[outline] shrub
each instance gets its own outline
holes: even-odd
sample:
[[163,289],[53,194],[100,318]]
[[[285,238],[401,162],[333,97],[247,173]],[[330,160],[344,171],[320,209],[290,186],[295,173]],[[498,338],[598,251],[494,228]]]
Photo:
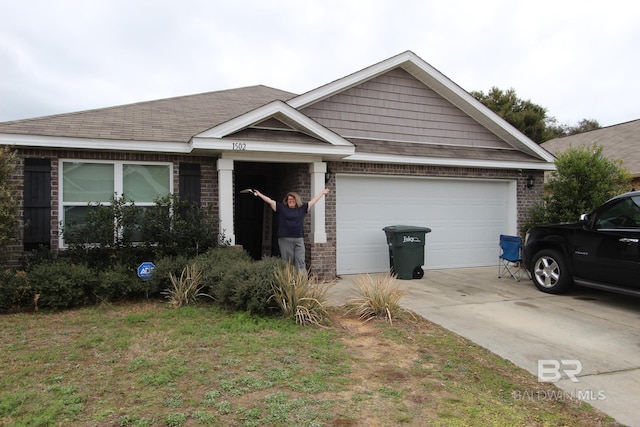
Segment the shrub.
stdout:
[[98,301],[115,301],[132,298],[133,299],[141,297],[148,297],[152,295],[157,295],[158,292],[154,284],[143,280],[138,277],[134,266],[122,264],[114,264],[107,269],[99,273],[99,279],[94,292]]
[[278,307],[272,297],[272,286],[275,281],[275,270],[284,263],[278,258],[267,258],[260,261],[254,261],[250,259],[246,262],[237,263],[231,266],[215,288],[215,296],[219,303],[230,309],[246,311],[253,314],[267,315],[276,312]]
[[321,325],[329,321],[329,317],[327,309],[327,295],[328,291],[336,282],[332,282],[318,281],[315,276],[311,276],[293,266],[286,264],[275,270],[275,282],[272,286],[273,298],[286,318],[294,318],[297,324],[306,325],[310,324],[317,325]]
[[94,302],[96,298],[95,293],[99,280],[95,273],[85,265],[77,264],[70,264],[64,261],[54,261],[41,263],[33,267],[29,273],[29,281],[35,297],[37,296],[37,307],[57,310],[79,306]]
[[[193,262],[197,264],[203,275],[203,282],[205,286],[203,291],[218,298],[217,289],[221,281],[229,271],[237,265],[250,263],[253,261],[250,255],[246,251],[233,247],[217,247],[209,250],[205,253],[194,258]],[[185,262],[182,267],[186,266]]]
[[0,273],[0,313],[23,311],[28,308],[57,310],[102,302],[132,299],[159,294],[154,284],[140,279],[132,266],[117,264],[104,271],[100,271],[90,268],[85,265],[69,263],[67,259],[61,258],[54,260],[43,260],[36,264],[28,264],[29,270],[6,270]]
[[348,313],[354,313],[361,319],[367,321],[376,318],[384,318],[391,323],[393,318],[402,318],[412,314],[400,306],[400,299],[406,294],[407,290],[401,290],[396,282],[396,276],[390,273],[381,275],[372,276],[368,274],[362,275],[358,275],[354,280],[357,295],[348,301]]
[[219,245],[223,246],[228,243],[224,237],[217,229],[218,222],[210,207],[206,209],[179,199],[175,194],[155,200],[155,205],[144,210],[124,196],[120,198],[112,197],[110,203],[105,205],[94,203],[88,204],[87,215],[83,223],[69,221],[64,227],[62,232],[68,248],[61,256],[70,258],[74,263],[83,263],[89,266],[103,270],[116,263],[141,262],[167,256],[184,256],[193,257]]
[[139,233],[144,244],[154,246],[159,254],[173,256],[180,254],[188,256],[195,256],[219,245],[224,238],[219,235],[218,228],[218,222],[210,206],[206,209],[181,199],[175,195],[169,195],[155,201],[155,206],[145,210],[139,228]]
[[19,311],[26,307],[33,304],[34,294],[29,283],[27,273],[21,270],[17,271],[9,269],[0,272],[0,313]]
[[109,204],[92,203],[88,204],[87,214],[83,223],[68,221],[63,228],[64,242],[72,248],[80,250],[89,250],[94,247],[107,248],[120,248],[132,244],[135,234],[137,218],[142,214],[142,208],[134,205],[132,200],[127,199],[124,195],[120,198],[113,195]]
[[544,194],[541,201],[532,207],[529,213],[531,219],[523,226],[523,233],[530,228],[535,226],[550,223],[573,222],[577,221],[581,214],[589,212],[613,196],[628,191],[631,187],[629,173],[623,166],[621,161],[610,160],[603,155],[603,148],[596,144],[589,146],[570,148],[558,155],[555,163],[556,168],[544,185]]
[[171,279],[171,275],[179,276],[184,268],[189,264],[189,260],[187,257],[179,255],[180,256],[166,256],[154,262],[155,268],[152,279],[146,282],[149,287],[148,291],[150,295],[152,294],[161,293],[161,291],[172,286]]
[[117,265],[129,265],[133,268],[138,266],[140,263],[157,258],[152,248],[144,246],[106,247],[97,246],[84,248],[74,247],[59,252],[57,259],[66,259],[69,263],[86,265],[91,268],[97,270],[108,270]]

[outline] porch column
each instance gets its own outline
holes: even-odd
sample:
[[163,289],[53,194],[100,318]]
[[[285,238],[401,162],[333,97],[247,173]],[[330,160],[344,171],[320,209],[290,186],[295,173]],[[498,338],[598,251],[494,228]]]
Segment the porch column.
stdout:
[[218,200],[219,210],[220,232],[226,240],[230,240],[230,245],[235,245],[234,223],[233,206],[233,179],[234,161],[227,159],[218,159],[217,163],[218,179]]
[[[325,227],[325,197],[322,197],[315,205],[310,212],[311,222],[311,228],[310,243],[327,243],[327,237]],[[325,177],[327,169],[327,164],[323,162],[314,162],[309,165],[311,177],[311,193],[310,197],[314,197],[325,188]]]

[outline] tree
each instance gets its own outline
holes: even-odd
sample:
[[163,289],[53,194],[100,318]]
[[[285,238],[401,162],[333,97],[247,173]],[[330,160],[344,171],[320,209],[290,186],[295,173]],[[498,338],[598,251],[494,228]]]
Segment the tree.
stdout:
[[548,117],[545,122],[546,126],[545,137],[545,141],[552,139],[557,138],[563,137],[568,135],[568,126],[564,124],[559,123],[555,117]]
[[575,126],[570,126],[563,124],[559,124],[555,118],[551,117],[546,120],[547,129],[546,132],[546,140],[587,132],[601,128],[601,126],[597,120],[593,119],[583,119]]
[[601,127],[597,120],[591,119],[582,119],[576,127],[558,123],[555,117],[549,116],[547,109],[529,100],[519,99],[513,87],[505,91],[493,86],[486,95],[481,91],[472,91],[470,94],[521,132],[538,144],[554,138],[563,137],[593,130]]
[[590,147],[570,148],[557,156],[556,169],[544,186],[544,194],[541,202],[533,207],[530,213],[532,221],[524,227],[526,228],[547,223],[575,222],[581,214],[589,212],[613,196],[628,191],[630,187],[631,178],[629,172],[622,166],[621,161],[610,160],[603,156],[601,147],[596,144]]
[[593,119],[584,119],[579,122],[577,126],[567,128],[567,135],[573,135],[594,130],[601,128],[601,126],[597,120]]
[[18,223],[18,204],[15,192],[16,192],[15,184],[10,181],[15,170],[17,157],[15,151],[3,145],[0,149],[0,247],[4,247],[16,237],[15,233]]
[[486,95],[481,91],[474,91],[470,94],[490,109],[515,127],[532,140],[538,144],[545,141],[545,136],[547,113],[545,108],[530,101],[519,99],[513,87],[505,91],[493,86]]

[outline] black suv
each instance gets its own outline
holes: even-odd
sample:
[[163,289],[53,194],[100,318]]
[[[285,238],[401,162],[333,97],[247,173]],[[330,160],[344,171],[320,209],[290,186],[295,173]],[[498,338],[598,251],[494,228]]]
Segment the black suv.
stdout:
[[533,228],[527,232],[522,253],[524,265],[530,273],[537,288],[544,292],[557,294],[568,291],[575,284],[636,296],[640,296],[640,190],[613,197],[591,213],[582,216],[580,221],[575,223],[547,225]]

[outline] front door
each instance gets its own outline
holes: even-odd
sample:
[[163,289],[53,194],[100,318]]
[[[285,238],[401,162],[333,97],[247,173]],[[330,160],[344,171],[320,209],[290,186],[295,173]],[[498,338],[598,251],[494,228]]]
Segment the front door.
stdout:
[[[263,242],[265,209],[270,209],[262,200],[250,194],[242,194],[241,190],[255,187],[257,183],[263,183],[267,180],[264,174],[248,172],[239,173],[236,169],[235,184],[235,196],[234,219],[236,243],[241,246],[256,260],[262,259],[263,253]],[[266,191],[261,188],[261,191]]]

